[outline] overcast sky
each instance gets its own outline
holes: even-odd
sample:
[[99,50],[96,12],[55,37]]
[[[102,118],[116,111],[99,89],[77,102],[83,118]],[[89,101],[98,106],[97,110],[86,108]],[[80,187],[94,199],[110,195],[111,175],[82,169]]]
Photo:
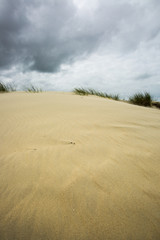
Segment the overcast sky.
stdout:
[[75,87],[90,87],[110,93],[120,93],[121,97],[127,97],[131,94],[138,91],[148,91],[156,98],[160,98],[160,0],[0,0],[0,81],[7,83],[13,82],[19,90],[28,85],[33,84],[46,90],[70,91]]

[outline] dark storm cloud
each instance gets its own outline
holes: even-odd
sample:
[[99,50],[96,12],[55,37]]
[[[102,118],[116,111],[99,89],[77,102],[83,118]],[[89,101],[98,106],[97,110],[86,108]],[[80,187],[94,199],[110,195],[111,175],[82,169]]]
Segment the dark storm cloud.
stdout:
[[3,1],[1,0],[0,3],[0,66],[3,67],[7,66],[15,61],[15,58],[17,58],[19,54],[17,51],[18,49],[18,44],[17,44],[20,31],[27,26],[25,15],[23,15],[24,10],[22,5],[20,1]]
[[[72,0],[0,0],[0,68],[2,69],[10,67],[14,65],[21,65],[26,70],[34,70],[42,72],[54,72],[58,70],[63,63],[71,63],[81,56],[85,56],[94,51],[100,46],[116,49],[120,49],[125,52],[136,48],[141,41],[148,41],[158,35],[160,30],[160,26],[157,22],[159,4],[158,0],[150,1],[148,5],[145,2],[140,5],[133,1],[118,1],[98,0],[96,8],[91,11],[87,8],[82,9],[78,9]],[[92,5],[92,0],[87,3]]]
[[60,33],[61,34],[65,25],[73,15],[73,10],[72,5],[69,4],[69,1],[49,1],[35,0],[31,1],[15,0],[12,1],[8,0],[0,0],[0,46],[0,66],[3,67],[18,63],[24,63],[26,67],[34,69],[41,71],[51,71],[56,69],[63,60],[68,54],[68,50],[63,48],[61,45]]

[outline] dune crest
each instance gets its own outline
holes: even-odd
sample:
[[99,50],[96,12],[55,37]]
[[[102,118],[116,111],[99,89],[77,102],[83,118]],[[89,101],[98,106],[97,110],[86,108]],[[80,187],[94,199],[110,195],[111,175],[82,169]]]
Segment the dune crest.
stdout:
[[74,240],[135,239],[151,239],[158,240],[160,236],[160,215],[160,149],[159,145],[160,137],[160,113],[158,109],[154,109],[142,107],[91,96],[78,96],[71,93],[57,93],[49,92],[36,94],[20,93],[0,94],[0,123],[1,127],[0,138],[0,238],[4,240],[29,240],[52,239]]

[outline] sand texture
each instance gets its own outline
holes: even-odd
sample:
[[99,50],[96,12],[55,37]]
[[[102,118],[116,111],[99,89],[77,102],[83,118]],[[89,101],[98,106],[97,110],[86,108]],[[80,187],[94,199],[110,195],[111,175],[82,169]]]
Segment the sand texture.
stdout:
[[58,93],[50,92],[34,94],[35,93],[14,93],[0,94],[0,218],[0,240],[111,240],[146,240],[151,239],[160,240],[160,110],[142,107],[91,96],[80,96],[69,93]]

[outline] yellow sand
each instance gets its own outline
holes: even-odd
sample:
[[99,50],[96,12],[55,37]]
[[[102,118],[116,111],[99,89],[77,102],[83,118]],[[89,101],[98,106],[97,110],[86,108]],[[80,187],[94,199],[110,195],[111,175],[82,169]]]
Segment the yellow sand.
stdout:
[[50,92],[37,94],[27,93],[16,93],[0,94],[0,240],[111,240],[133,240],[160,239],[160,110],[136,106],[92,96],[80,96],[69,93],[57,93]]

